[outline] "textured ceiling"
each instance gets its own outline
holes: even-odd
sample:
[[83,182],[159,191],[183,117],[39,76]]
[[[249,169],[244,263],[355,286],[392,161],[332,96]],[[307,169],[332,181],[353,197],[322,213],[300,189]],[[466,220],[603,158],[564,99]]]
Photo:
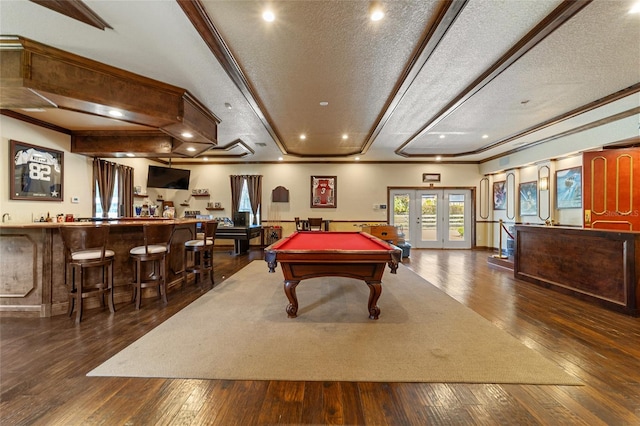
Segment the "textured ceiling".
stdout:
[[[266,1],[90,1],[84,3],[113,29],[101,30],[28,1],[0,1],[0,28],[3,35],[18,35],[188,90],[222,121],[218,128],[219,148],[203,154],[226,161],[277,161],[279,156],[292,161],[350,160],[357,156],[366,161],[434,161],[437,155],[453,161],[482,161],[570,132],[633,115],[640,117],[640,14],[628,15],[632,0],[562,2],[558,0],[381,1],[386,14],[382,21],[372,22],[366,17],[371,2],[362,0]],[[75,131],[126,128],[127,124],[94,116],[88,120],[77,114],[67,118],[61,110],[38,113],[16,111]],[[267,5],[276,13],[276,20],[268,24],[259,17]],[[611,95],[626,89],[621,99]],[[639,137],[637,126],[630,135]]]

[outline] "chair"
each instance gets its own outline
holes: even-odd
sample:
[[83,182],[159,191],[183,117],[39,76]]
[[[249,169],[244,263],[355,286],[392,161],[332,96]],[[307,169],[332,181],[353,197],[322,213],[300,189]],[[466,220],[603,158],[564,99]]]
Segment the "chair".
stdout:
[[[133,299],[135,299],[136,309],[140,309],[142,296],[142,289],[149,287],[157,287],[159,296],[165,304],[167,303],[166,262],[166,256],[170,251],[170,246],[174,228],[174,224],[143,224],[143,231],[144,245],[135,247],[130,250],[130,257],[134,263]],[[148,268],[148,262],[151,262],[151,271],[147,276],[143,278],[143,274]]]
[[312,231],[322,231],[323,225],[323,219],[321,218],[310,218],[312,217],[308,218],[308,222],[309,230]]
[[[113,289],[113,265],[115,252],[106,248],[109,232],[109,226],[63,226],[59,228],[64,245],[65,257],[65,284],[69,289],[69,300],[68,315],[71,316],[75,307],[77,307],[76,324],[81,322],[83,311],[83,299],[92,296],[99,296],[101,306],[105,307],[104,294],[108,293],[108,303],[111,313],[115,312]],[[97,269],[93,274],[89,275],[88,268],[100,268],[100,282],[90,283],[85,282],[90,278],[96,278]],[[71,269],[71,286],[67,282],[69,266]]]
[[[183,288],[187,283],[187,274],[192,271],[195,275],[195,283],[197,283],[199,274],[209,273],[210,280],[212,286],[214,285],[213,272],[213,251],[216,231],[218,226],[218,221],[208,221],[204,223],[204,231],[203,238],[199,238],[184,242],[184,253]],[[188,266],[188,257],[189,253],[193,253],[193,266]]]
[[303,223],[300,219],[299,217],[295,217],[295,221],[296,231],[300,231],[304,230]]

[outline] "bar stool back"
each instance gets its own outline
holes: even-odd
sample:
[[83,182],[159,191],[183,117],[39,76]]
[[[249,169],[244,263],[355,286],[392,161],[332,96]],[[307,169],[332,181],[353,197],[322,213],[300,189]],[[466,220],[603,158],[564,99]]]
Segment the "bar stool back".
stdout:
[[[136,305],[136,309],[140,309],[142,296],[142,289],[149,287],[157,287],[159,296],[165,304],[167,303],[166,270],[166,256],[170,251],[170,246],[174,228],[174,224],[143,224],[143,231],[144,245],[135,247],[130,250],[130,257],[134,263],[133,295]],[[145,268],[149,266],[149,261],[151,271],[148,275],[143,277],[143,273],[146,272]]]
[[[109,232],[109,226],[92,225],[88,226],[63,226],[59,228],[64,245],[65,257],[65,283],[69,289],[69,300],[68,315],[72,316],[74,305],[78,305],[75,322],[79,324],[82,318],[83,311],[82,303],[84,298],[99,295],[101,306],[105,307],[104,294],[108,293],[108,304],[111,312],[115,312],[113,293],[113,265],[115,252],[106,248]],[[94,278],[93,274],[88,277],[85,273],[90,268],[100,268],[100,277],[99,282],[91,283],[86,282],[88,278]],[[69,266],[71,270],[71,285],[67,283]]]
[[312,230],[321,231],[323,226],[323,220],[320,216],[320,218],[314,218],[310,217],[309,219],[308,217],[309,230]]
[[[218,226],[218,221],[206,221],[203,227],[205,232],[202,238],[186,241],[184,244],[184,257],[183,288],[187,283],[187,274],[192,271],[195,275],[195,283],[198,283],[198,275],[209,273],[210,280],[212,286],[214,285],[213,272],[213,251],[216,231]],[[188,267],[188,259],[189,253],[193,253],[193,265]]]

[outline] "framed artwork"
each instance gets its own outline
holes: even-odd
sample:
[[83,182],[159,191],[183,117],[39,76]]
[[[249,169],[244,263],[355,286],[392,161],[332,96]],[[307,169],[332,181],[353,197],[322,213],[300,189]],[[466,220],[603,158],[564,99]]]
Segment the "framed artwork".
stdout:
[[537,181],[522,183],[519,186],[519,196],[520,216],[530,216],[538,214],[537,205]]
[[33,145],[13,140],[10,140],[10,175],[9,179],[10,185],[9,193],[12,200],[63,201],[63,152]]
[[423,173],[422,178],[423,182],[440,182],[441,178],[441,175],[438,173]]
[[310,207],[315,208],[337,208],[337,176],[311,176],[311,202]]
[[556,171],[556,208],[558,209],[581,208],[582,206],[582,166]]
[[506,210],[506,181],[493,182],[493,210]]

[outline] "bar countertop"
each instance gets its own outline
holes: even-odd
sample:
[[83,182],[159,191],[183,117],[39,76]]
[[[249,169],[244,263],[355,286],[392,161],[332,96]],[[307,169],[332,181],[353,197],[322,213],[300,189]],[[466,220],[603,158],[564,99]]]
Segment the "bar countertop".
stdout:
[[184,224],[189,224],[202,222],[202,219],[190,218],[180,218],[174,219],[145,217],[126,217],[117,219],[101,218],[95,218],[83,221],[65,222],[14,222],[10,222],[0,223],[0,229],[53,229],[65,226],[85,226],[93,224],[97,225],[99,224],[111,226],[138,226],[150,223],[173,223],[177,225]]

